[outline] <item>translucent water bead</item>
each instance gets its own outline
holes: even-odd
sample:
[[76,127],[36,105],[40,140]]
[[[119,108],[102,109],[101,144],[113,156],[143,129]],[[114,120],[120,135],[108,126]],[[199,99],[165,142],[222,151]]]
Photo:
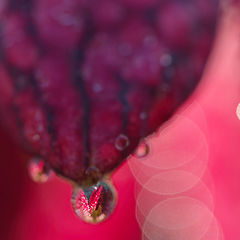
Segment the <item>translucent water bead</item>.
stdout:
[[140,143],[136,150],[134,154],[134,156],[138,158],[142,158],[146,157],[149,153],[150,149],[148,144],[147,143],[143,141],[143,142]]
[[116,205],[116,192],[113,186],[110,182],[106,180],[106,181],[103,180],[92,186],[82,187],[77,186],[73,188],[72,201],[72,205],[75,212],[78,217],[84,221],[90,223],[97,223],[101,222],[105,220],[110,216],[114,209]]
[[48,181],[49,178],[51,174],[50,168],[46,167],[45,161],[41,158],[35,157],[29,161],[28,168],[29,175],[31,179],[35,182],[39,183],[43,183],[47,181]]

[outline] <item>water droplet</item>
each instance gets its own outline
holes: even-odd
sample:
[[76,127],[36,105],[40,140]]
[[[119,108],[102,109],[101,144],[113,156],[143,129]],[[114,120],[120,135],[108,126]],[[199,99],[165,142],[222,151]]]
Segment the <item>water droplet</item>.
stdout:
[[163,54],[160,58],[160,64],[165,67],[170,66],[172,62],[172,58],[170,54]]
[[35,136],[34,134],[32,138],[33,142],[38,142],[40,139],[40,135],[39,134],[35,134]]
[[78,186],[74,188],[72,196],[72,205],[75,212],[79,218],[86,222],[91,223],[99,223],[105,220],[110,216],[114,209],[116,205],[116,192],[113,186],[110,182],[106,181],[100,181],[96,184],[91,186],[85,187],[80,187]]
[[236,110],[236,114],[240,121],[240,103],[239,103]]
[[116,139],[115,143],[115,147],[120,151],[122,151],[129,146],[129,142],[130,144],[128,137],[126,135],[120,134]]
[[141,142],[137,148],[134,154],[135,156],[139,158],[143,158],[147,156],[148,155],[150,150],[149,145],[145,142]]
[[145,112],[141,112],[140,115],[140,119],[143,120],[147,119],[147,113]]
[[98,83],[97,83],[93,85],[93,91],[97,93],[101,92],[103,89],[102,85]]
[[28,167],[28,171],[31,178],[34,182],[42,183],[46,182],[49,178],[51,174],[51,170],[46,167],[45,162],[43,159],[36,157],[30,160]]

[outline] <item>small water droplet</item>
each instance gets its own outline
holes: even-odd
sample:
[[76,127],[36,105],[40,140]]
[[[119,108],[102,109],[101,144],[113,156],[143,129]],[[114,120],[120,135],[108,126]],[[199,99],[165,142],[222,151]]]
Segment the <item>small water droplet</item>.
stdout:
[[134,156],[138,157],[139,158],[143,158],[147,156],[149,154],[150,150],[149,145],[144,141],[145,142],[141,142],[137,148],[134,154]]
[[30,176],[33,181],[38,183],[42,183],[46,182],[49,178],[51,174],[51,170],[46,167],[45,162],[43,159],[36,157],[30,160],[28,167],[28,171]]
[[40,139],[40,135],[39,134],[35,134],[34,136],[33,134],[32,141],[34,142],[38,142]]
[[172,62],[172,58],[170,54],[163,54],[160,58],[160,64],[165,67],[170,66]]
[[101,181],[96,184],[91,186],[85,187],[80,187],[78,186],[73,189],[72,200],[72,205],[75,212],[78,217],[84,221],[90,223],[99,223],[105,220],[110,216],[114,209],[116,205],[116,192],[113,186],[110,182],[106,181]]
[[115,147],[120,151],[122,151],[129,146],[130,143],[128,137],[126,135],[122,134],[120,134],[116,139],[115,143]]
[[147,113],[145,112],[141,112],[140,115],[140,119],[143,120],[147,119]]
[[102,85],[98,83],[97,83],[93,85],[93,91],[97,93],[101,92],[103,89]]

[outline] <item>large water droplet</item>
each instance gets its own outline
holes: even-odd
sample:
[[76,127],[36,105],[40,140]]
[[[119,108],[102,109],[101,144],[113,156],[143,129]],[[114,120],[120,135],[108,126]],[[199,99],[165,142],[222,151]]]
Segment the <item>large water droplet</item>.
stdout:
[[128,137],[125,135],[121,134],[116,138],[115,143],[115,147],[120,151],[122,151],[129,146],[129,142],[130,144]]
[[51,174],[51,173],[50,169],[46,167],[45,162],[43,159],[36,157],[35,157],[31,159],[28,166],[28,171],[31,178],[34,182],[42,183],[46,182],[49,178]]
[[96,184],[88,187],[80,187],[78,186],[74,188],[72,196],[72,205],[75,212],[79,218],[86,222],[91,223],[97,223],[101,222],[105,220],[110,216],[114,209],[116,204],[116,192],[113,186],[110,182],[106,181],[100,181]]
[[149,153],[150,149],[148,144],[145,142],[141,142],[137,148],[134,154],[135,157],[142,158],[146,157]]

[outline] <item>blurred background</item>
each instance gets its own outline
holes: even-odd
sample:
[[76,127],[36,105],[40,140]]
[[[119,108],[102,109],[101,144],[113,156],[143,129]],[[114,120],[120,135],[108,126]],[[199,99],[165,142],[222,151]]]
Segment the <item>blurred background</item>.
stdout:
[[[201,83],[197,90],[191,98],[175,115],[180,121],[173,120],[159,130],[159,133],[147,140],[147,145],[153,150],[151,154],[142,160],[131,158],[114,173],[113,180],[118,192],[118,205],[112,217],[107,221],[98,225],[91,225],[81,222],[73,213],[70,201],[72,188],[70,184],[56,177],[44,184],[33,183],[28,176],[26,165],[27,157],[11,140],[4,130],[0,130],[1,171],[0,180],[0,240],[55,240],[96,239],[100,240],[125,239],[137,240],[142,239],[159,239],[160,234],[167,239],[174,240],[188,236],[190,240],[200,239],[207,240],[223,239],[228,240],[238,240],[240,236],[240,165],[239,158],[240,122],[236,114],[236,109],[240,99],[240,15],[237,9],[228,8],[220,20],[215,44]],[[171,215],[182,207],[189,210],[189,206],[193,207],[191,213],[185,217],[179,218],[183,212],[178,213],[177,217]],[[173,160],[174,154],[179,157],[171,162],[173,166],[164,166],[164,159]],[[156,184],[155,175],[164,180],[162,185]],[[180,185],[175,183],[171,177],[171,173],[178,177]],[[173,154],[167,154],[165,147],[172,150]],[[210,224],[203,225],[203,219],[208,220]],[[188,226],[192,220],[196,221],[195,225]],[[182,226],[178,225],[176,221],[182,221]],[[175,172],[165,171],[174,168]],[[199,201],[192,202],[193,197]],[[157,167],[158,159],[162,159]],[[153,149],[158,149],[157,154]]]

